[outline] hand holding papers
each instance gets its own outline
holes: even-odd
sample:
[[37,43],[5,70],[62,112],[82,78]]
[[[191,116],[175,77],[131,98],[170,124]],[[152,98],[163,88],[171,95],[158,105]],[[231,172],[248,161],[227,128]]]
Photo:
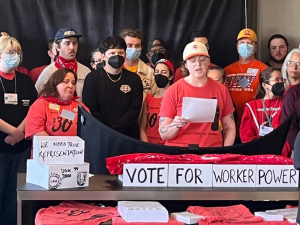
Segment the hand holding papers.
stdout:
[[186,118],[189,122],[197,123],[208,122],[213,122],[215,116],[217,104],[217,99],[207,99],[188,97],[183,97],[182,110],[182,117]]

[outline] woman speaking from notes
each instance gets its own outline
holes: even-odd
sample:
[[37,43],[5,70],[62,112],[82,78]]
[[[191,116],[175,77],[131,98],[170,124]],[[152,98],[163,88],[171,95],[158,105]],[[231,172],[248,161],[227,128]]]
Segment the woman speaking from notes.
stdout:
[[77,77],[73,70],[67,68],[63,68],[54,72],[42,90],[39,98],[31,107],[28,113],[25,134],[25,138],[31,139],[33,135],[44,136],[77,136],[78,107],[78,104],[80,104],[89,111],[87,107],[81,102],[75,101],[78,99],[75,88]]
[[24,140],[24,134],[26,118],[29,108],[37,98],[37,93],[33,83],[30,77],[26,75],[16,71],[22,57],[22,50],[20,44],[15,38],[8,36],[2,36],[0,39],[0,119],[0,225],[12,224],[16,224],[17,212],[17,195],[16,191],[17,173],[21,173],[26,171],[26,161],[30,157],[31,141]]
[[255,98],[255,100],[246,103],[245,109],[242,118],[240,128],[240,136],[243,143],[251,141],[256,139],[269,133],[279,126],[280,124],[281,111],[283,99],[283,94],[285,89],[283,79],[280,71],[270,67],[261,72],[259,78],[259,84]]
[[[204,44],[197,42],[192,42],[187,44],[183,53],[183,59],[189,72],[189,76],[179,80],[167,89],[164,95],[160,110],[159,128],[159,132],[162,138],[166,141],[165,145],[180,146],[184,147],[190,144],[196,144],[202,147],[215,147],[228,146],[233,144],[235,137],[235,125],[233,117],[234,108],[227,87],[207,77],[208,67],[210,63],[210,58],[207,49]],[[182,116],[182,109],[183,97],[187,97],[207,99],[216,99],[217,104],[213,122],[200,122],[202,123],[191,122]],[[219,123],[220,119],[223,129],[223,135],[222,135]],[[194,106],[193,110],[196,112],[200,109]]]

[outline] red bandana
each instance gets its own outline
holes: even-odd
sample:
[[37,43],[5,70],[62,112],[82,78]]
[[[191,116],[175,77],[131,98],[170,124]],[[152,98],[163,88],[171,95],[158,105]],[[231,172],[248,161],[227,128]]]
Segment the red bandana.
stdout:
[[62,101],[59,99],[53,96],[43,97],[45,96],[41,96],[38,98],[43,99],[44,99],[52,103],[54,103],[58,105],[68,105],[72,103],[74,101],[80,98],[78,97],[74,97],[69,101]]
[[55,62],[55,66],[59,69],[63,68],[67,68],[72,69],[76,74],[77,72],[77,60],[75,59],[71,61],[64,58],[60,56],[58,56]]

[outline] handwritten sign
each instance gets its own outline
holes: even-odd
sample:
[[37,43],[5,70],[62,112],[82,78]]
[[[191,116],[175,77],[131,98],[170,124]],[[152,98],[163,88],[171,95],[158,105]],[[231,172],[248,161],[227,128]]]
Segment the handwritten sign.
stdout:
[[35,136],[33,142],[33,159],[40,164],[84,164],[84,141],[80,137],[74,136]]
[[124,164],[123,173],[123,186],[140,186],[147,187],[151,186],[160,187],[165,187],[167,186],[168,174],[168,164]]
[[295,170],[293,165],[257,165],[256,178],[256,186],[259,187],[298,187],[299,177],[299,171]]
[[212,165],[210,164],[169,164],[168,186],[175,187],[212,187]]
[[217,165],[213,165],[213,187],[255,187],[255,185],[256,165],[224,165],[219,164]]
[[27,160],[27,165],[26,182],[38,185],[47,189],[58,189],[80,187],[85,187],[89,185],[89,163],[79,164],[69,165],[71,164],[65,165],[49,165],[39,164],[33,160]]

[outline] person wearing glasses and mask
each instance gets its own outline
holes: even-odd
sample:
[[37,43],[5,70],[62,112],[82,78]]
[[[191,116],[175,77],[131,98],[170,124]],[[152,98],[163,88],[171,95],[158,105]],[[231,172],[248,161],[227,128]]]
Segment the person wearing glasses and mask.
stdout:
[[159,120],[158,120],[161,103],[165,92],[170,86],[172,84],[174,76],[174,67],[170,61],[166,59],[161,59],[155,63],[154,72],[155,81],[158,87],[158,92],[154,94],[148,94],[143,104],[141,119],[140,130],[140,139],[146,142],[158,144],[163,144],[166,142],[161,139],[158,131],[159,125]]
[[271,67],[269,67],[260,73],[259,80],[259,85],[255,96],[255,100],[246,103],[245,109],[242,118],[240,128],[240,138],[243,143],[252,141],[271,132],[275,129],[280,125],[281,112],[283,99],[284,88],[284,84],[282,76],[280,71]]
[[15,38],[8,36],[2,36],[0,39],[0,119],[0,220],[2,225],[17,224],[17,195],[16,191],[17,173],[26,173],[26,161],[30,158],[31,142],[24,139],[24,135],[26,120],[26,118],[29,108],[37,98],[37,93],[31,78],[27,75],[20,73],[15,70],[20,62],[22,51],[20,44]]
[[[163,140],[166,140],[165,145],[178,146],[186,147],[190,144],[197,144],[201,147],[214,147],[229,146],[233,144],[234,142],[236,131],[233,115],[234,109],[228,90],[226,86],[207,77],[208,67],[210,63],[210,57],[206,48],[205,45],[199,42],[192,42],[187,44],[183,53],[183,59],[185,62],[186,67],[189,72],[188,76],[178,81],[168,88],[169,89],[165,92],[160,111],[159,128],[159,132]],[[182,109],[183,97],[188,97],[210,99],[217,99],[217,107],[213,122],[205,122],[199,123],[189,122],[186,118],[182,117]],[[219,125],[220,120],[223,128],[223,136]]]
[[149,61],[149,63],[145,63],[149,66],[153,68],[154,68],[157,62],[161,59],[167,59],[167,52],[164,41],[162,39],[158,38],[154,38],[153,40],[149,42],[148,52],[146,55]]
[[102,65],[101,54],[99,48],[97,48],[92,51],[90,61],[91,61],[90,64],[91,66],[95,71],[97,68],[98,63],[100,67],[101,63]]
[[101,53],[101,60],[105,62],[105,66],[101,68],[98,68],[87,75],[83,89],[83,101],[90,110],[91,114],[102,123],[118,132],[133,138],[137,138],[138,124],[137,126],[138,119],[142,105],[143,95],[143,89],[141,80],[138,75],[123,68],[126,55],[126,43],[120,36],[111,36],[104,39],[100,44],[99,49]]
[[282,76],[286,81],[286,88],[287,90],[292,87],[300,83],[300,49],[298,48],[296,48],[289,52],[289,53],[285,59],[281,70],[282,74]]

